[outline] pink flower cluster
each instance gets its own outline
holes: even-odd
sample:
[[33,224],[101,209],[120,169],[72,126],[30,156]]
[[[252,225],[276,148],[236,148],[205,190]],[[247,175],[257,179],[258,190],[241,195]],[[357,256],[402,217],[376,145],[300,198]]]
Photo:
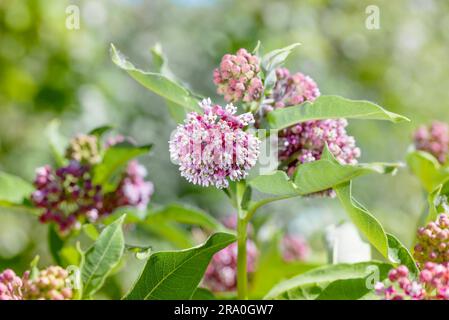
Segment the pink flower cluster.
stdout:
[[204,111],[204,115],[193,112],[189,113],[184,123],[178,126],[169,143],[171,159],[179,162],[181,175],[186,178],[189,182],[203,186],[214,186],[218,188],[226,188],[229,184],[227,178],[236,181],[243,179],[248,175],[248,171],[256,164],[259,155],[260,141],[253,135],[243,130],[247,125],[254,122],[253,114],[247,113],[237,116],[235,114],[237,110],[231,103],[224,108],[218,105],[212,105],[211,99],[204,99],[200,104]]
[[410,279],[409,269],[405,266],[400,266],[397,268],[390,271],[389,274],[387,284],[380,282],[375,285],[376,294],[383,296],[385,300],[402,300],[406,299],[419,300],[449,300],[449,264],[447,263],[439,264],[431,262],[426,262],[423,269],[419,272],[419,277],[415,280]]
[[73,296],[73,292],[68,283],[69,274],[66,270],[58,266],[50,266],[50,267],[41,271],[32,280],[30,277],[30,271],[26,271],[21,279],[12,270],[7,269],[0,274],[0,300],[70,300]]
[[[331,152],[340,163],[345,164],[355,164],[360,156],[360,149],[356,147],[354,138],[346,133],[347,120],[343,119],[329,119],[327,120],[316,120],[303,122],[283,130],[279,134],[280,144],[279,159],[282,163],[282,167],[289,175],[293,174],[299,164],[315,161],[320,159],[326,142]],[[268,112],[274,109],[294,106],[307,101],[314,101],[320,94],[318,87],[314,80],[300,72],[290,76],[288,69],[282,68],[276,71],[277,79],[275,85],[271,94],[264,105],[264,111]],[[335,195],[333,190],[327,190],[322,193],[331,196]]]
[[129,163],[121,181],[115,193],[106,194],[106,205],[113,208],[108,211],[112,211],[115,208],[125,206],[130,206],[138,208],[140,210],[144,210],[147,206],[154,191],[153,182],[145,181],[145,177],[147,176],[147,171],[145,167],[140,164],[135,160],[134,160],[129,162]]
[[418,128],[414,135],[414,143],[416,149],[428,152],[434,156],[441,164],[445,164],[448,159],[449,147],[449,125],[445,123],[437,121],[435,121],[429,126],[422,126]]
[[[204,284],[211,290],[215,292],[224,292],[235,291],[237,284],[237,244],[233,243],[215,254],[212,259],[206,271],[204,278]],[[247,242],[247,272],[252,274],[255,270],[256,260],[258,255],[258,251],[254,243],[250,239]]]
[[436,221],[429,222],[426,226],[418,229],[417,236],[418,243],[415,245],[414,252],[414,256],[417,262],[422,264],[428,261],[438,263],[449,262],[449,216],[445,214],[440,214]]
[[223,95],[225,100],[229,102],[235,102],[243,100],[245,102],[249,102],[257,100],[260,98],[263,92],[263,85],[259,76],[260,68],[260,63],[258,57],[249,53],[244,49],[239,49],[235,55],[228,54],[224,55],[220,63],[220,67],[214,70],[213,78],[214,82],[217,86],[217,93]]
[[283,259],[288,262],[297,261],[302,261],[306,260],[310,253],[310,249],[305,239],[299,236],[295,235],[286,235],[282,238],[281,245],[281,251]]
[[[105,193],[100,185],[93,185],[93,163],[102,160],[97,158],[101,152],[96,148],[97,138],[93,136],[78,136],[70,142],[66,155],[70,161],[68,165],[53,170],[49,165],[37,169],[34,184],[36,189],[31,196],[31,200],[34,205],[45,210],[39,218],[42,223],[52,222],[58,224],[61,234],[67,234],[71,231],[80,227],[84,221],[95,222],[101,217],[109,214],[118,207],[125,206],[133,206],[143,210],[147,205],[153,192],[153,183],[144,180],[147,173],[144,167],[134,160],[128,163],[127,169],[115,190]],[[109,141],[105,148],[109,148],[113,145],[124,142],[124,138],[120,136]]]
[[0,275],[0,300],[22,300],[22,294],[21,290],[22,284],[22,279],[15,274],[13,270],[9,269],[5,269]]
[[[284,68],[280,68],[276,70],[276,82],[268,101],[272,101],[273,108],[281,108],[298,105],[306,101],[313,101],[321,94],[316,83],[312,78],[299,72],[291,75],[288,69]],[[270,112],[270,109],[266,110]]]
[[40,218],[41,222],[54,222],[59,225],[60,231],[64,233],[77,226],[78,219],[84,217],[92,217],[96,219],[102,211],[103,205],[103,196],[101,192],[101,187],[93,184],[90,172],[90,167],[75,161],[71,161],[67,166],[59,168],[55,171],[48,165],[37,169],[34,184],[36,188],[31,197],[32,201],[37,207],[46,209]]

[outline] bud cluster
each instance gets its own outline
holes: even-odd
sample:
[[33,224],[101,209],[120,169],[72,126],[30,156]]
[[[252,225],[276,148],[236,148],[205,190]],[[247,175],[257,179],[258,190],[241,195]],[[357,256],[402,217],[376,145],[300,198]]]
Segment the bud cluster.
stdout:
[[215,69],[213,76],[214,82],[217,86],[217,93],[224,96],[224,99],[228,102],[235,102],[240,101],[249,102],[257,100],[260,98],[263,92],[263,85],[259,76],[260,68],[260,63],[258,57],[249,53],[244,49],[239,49],[235,55],[227,54],[223,56],[219,68]]
[[414,135],[414,145],[417,150],[425,151],[431,154],[442,164],[446,163],[448,159],[449,147],[449,125],[445,123],[437,121],[434,121],[431,125],[427,126],[422,126],[417,129]]
[[32,277],[30,271],[26,271],[21,279],[12,270],[7,269],[0,273],[0,300],[69,300],[73,298],[73,292],[70,286],[69,277],[69,273],[64,269],[58,266],[51,266],[46,269],[39,271],[38,274]]
[[0,275],[0,300],[22,300],[22,291],[21,293],[22,282],[21,278],[16,275],[13,270],[9,269],[5,269]]
[[51,266],[46,269],[42,270],[34,279],[30,278],[30,271],[25,272],[23,278],[23,300],[69,300],[73,298],[73,293],[69,283],[69,275],[66,270],[58,266]]
[[422,264],[428,261],[438,263],[449,262],[449,216],[446,214],[440,214],[436,221],[429,222],[426,226],[418,229],[417,236],[418,243],[414,246],[414,256],[417,262]]
[[405,266],[399,266],[398,268],[390,270],[386,284],[380,282],[375,285],[376,294],[380,295],[386,300],[403,300],[407,299],[416,300],[449,300],[449,264],[445,263],[439,264],[431,262],[426,262],[421,270],[417,279],[413,280],[411,279],[408,268]]

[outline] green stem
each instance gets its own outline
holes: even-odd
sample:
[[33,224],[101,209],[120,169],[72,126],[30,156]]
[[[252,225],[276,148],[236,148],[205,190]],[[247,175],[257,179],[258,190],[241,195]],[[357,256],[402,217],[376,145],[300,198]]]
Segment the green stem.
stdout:
[[247,249],[246,245],[247,239],[247,212],[242,207],[242,202],[243,196],[245,192],[246,186],[245,182],[237,182],[235,186],[235,204],[238,212],[237,217],[237,243],[238,247],[237,258],[237,287],[238,299],[242,300],[247,299]]
[[247,239],[247,223],[245,219],[240,217],[240,213],[238,217],[237,230],[238,251],[237,260],[237,283],[238,299],[242,300],[247,299],[247,249],[246,245]]

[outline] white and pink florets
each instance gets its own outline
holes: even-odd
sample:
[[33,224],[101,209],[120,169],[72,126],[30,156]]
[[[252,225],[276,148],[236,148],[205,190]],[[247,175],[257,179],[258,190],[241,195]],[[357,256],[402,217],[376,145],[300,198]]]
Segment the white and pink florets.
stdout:
[[214,186],[218,188],[227,188],[229,183],[227,178],[233,181],[238,181],[245,178],[252,167],[256,164],[259,154],[260,142],[258,138],[242,129],[254,122],[253,114],[247,113],[236,116],[237,108],[230,103],[224,108],[218,105],[213,105],[210,99],[204,99],[200,104],[205,114],[193,112],[189,113],[184,123],[178,126],[169,143],[170,152],[172,160],[179,162],[181,175],[186,178],[189,182],[203,186]]

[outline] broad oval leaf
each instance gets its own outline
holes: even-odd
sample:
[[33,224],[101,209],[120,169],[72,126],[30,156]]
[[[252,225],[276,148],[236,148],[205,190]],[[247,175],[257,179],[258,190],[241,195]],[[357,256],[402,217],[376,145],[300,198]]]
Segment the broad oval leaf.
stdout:
[[249,181],[249,185],[260,192],[268,194],[277,195],[281,196],[284,195],[289,195],[298,194],[298,191],[295,185],[291,181],[285,172],[277,170],[271,174],[257,176]]
[[26,207],[26,202],[30,197],[34,189],[33,185],[19,177],[0,171],[0,206],[11,207]]
[[280,130],[301,122],[313,120],[317,120],[341,118],[355,119],[374,120],[386,120],[394,122],[410,121],[406,117],[390,112],[378,105],[368,101],[347,99],[339,96],[327,95],[322,95],[313,102],[306,102],[300,105],[275,110],[267,114],[268,121],[271,128]]
[[102,162],[96,165],[93,170],[94,172],[93,183],[102,185],[106,190],[114,189],[114,185],[111,180],[118,171],[124,166],[132,159],[138,156],[148,153],[151,149],[152,145],[138,146],[125,142],[109,147],[105,152]]
[[179,251],[172,251],[158,252],[151,255],[144,268],[140,276],[130,291],[124,299],[131,300],[147,300],[170,299],[191,299],[194,295],[206,269],[213,255],[236,240],[234,235],[226,233],[215,233],[202,245],[188,249]]
[[340,184],[351,180],[359,176],[373,173],[384,174],[394,173],[401,164],[395,163],[373,163],[350,165],[343,165],[335,161],[331,161],[324,159],[306,163],[299,165],[294,175],[293,180],[300,194],[304,195],[328,189]]
[[103,230],[95,243],[87,250],[83,256],[81,264],[81,277],[83,285],[83,298],[89,298],[100,289],[107,277],[111,272],[119,263],[123,255],[125,244],[122,226],[125,216],[122,216]]
[[347,182],[334,188],[341,203],[347,214],[360,231],[368,240],[385,258],[389,259],[389,253],[388,240],[384,230],[380,223],[369,211],[364,208],[352,197],[351,182]]
[[382,281],[387,278],[389,270],[393,267],[389,264],[375,261],[352,264],[342,264],[330,265],[318,268],[302,274],[298,276],[280,283],[273,288],[265,297],[265,299],[272,299],[295,300],[299,299],[314,300],[346,300],[363,299],[372,292],[375,282]]
[[414,175],[416,175],[427,192],[431,192],[440,184],[449,177],[449,168],[445,168],[440,165],[437,159],[427,152],[421,151],[411,151],[407,156],[407,164]]
[[162,97],[174,103],[182,106],[190,111],[196,111],[200,112],[201,110],[198,105],[198,100],[193,93],[162,74],[158,73],[142,71],[138,69],[130,62],[111,44],[111,54],[112,60],[117,66],[126,71],[138,82],[146,88],[152,91]]

